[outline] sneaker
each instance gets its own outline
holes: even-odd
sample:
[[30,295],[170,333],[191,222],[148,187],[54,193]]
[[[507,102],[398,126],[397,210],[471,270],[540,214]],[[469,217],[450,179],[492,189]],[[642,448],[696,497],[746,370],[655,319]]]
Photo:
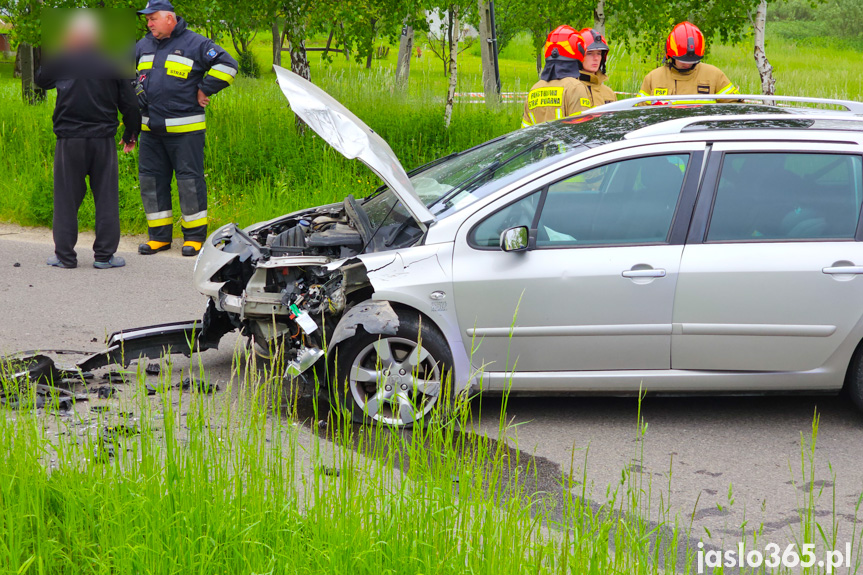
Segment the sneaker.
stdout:
[[142,255],[151,255],[157,253],[161,251],[169,250],[171,247],[171,242],[160,242],[151,240],[145,243],[139,245],[138,249],[138,253]]
[[61,262],[56,255],[49,258],[46,263],[50,266],[61,268],[71,269],[77,267],[77,263],[68,264]]
[[107,261],[96,261],[93,263],[93,267],[99,269],[106,269],[122,267],[126,265],[124,258],[117,256],[113,256]]
[[182,248],[182,255],[191,257],[192,256],[196,256],[200,251],[202,246],[202,242],[189,241],[185,241]]

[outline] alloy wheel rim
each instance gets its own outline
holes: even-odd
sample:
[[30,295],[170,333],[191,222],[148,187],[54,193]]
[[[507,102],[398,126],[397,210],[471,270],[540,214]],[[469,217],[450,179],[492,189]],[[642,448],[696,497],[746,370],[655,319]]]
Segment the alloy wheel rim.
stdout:
[[428,414],[437,402],[441,391],[441,371],[439,363],[428,350],[415,341],[398,337],[383,337],[362,349],[352,363],[349,376],[349,387],[354,400],[363,412],[372,419],[390,425],[405,425],[421,419]]

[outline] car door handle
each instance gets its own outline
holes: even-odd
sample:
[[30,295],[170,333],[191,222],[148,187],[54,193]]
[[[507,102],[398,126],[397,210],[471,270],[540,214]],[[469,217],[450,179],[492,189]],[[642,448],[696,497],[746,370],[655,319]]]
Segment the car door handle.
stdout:
[[824,274],[837,275],[858,275],[863,274],[863,266],[834,266],[832,267],[827,267],[821,269]]
[[666,269],[638,269],[636,270],[627,270],[622,272],[622,276],[628,278],[651,278],[666,277]]

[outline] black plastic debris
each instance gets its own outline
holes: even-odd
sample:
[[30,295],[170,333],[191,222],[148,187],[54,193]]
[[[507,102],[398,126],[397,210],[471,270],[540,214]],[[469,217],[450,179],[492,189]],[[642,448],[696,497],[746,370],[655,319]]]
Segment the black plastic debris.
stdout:
[[111,383],[118,383],[123,384],[127,383],[127,373],[120,371],[111,371],[103,375],[103,379]]
[[110,386],[102,386],[96,389],[98,398],[103,399],[108,399],[114,397],[117,393],[117,389]]
[[145,368],[145,373],[149,375],[161,375],[161,368],[160,364],[155,362],[150,362]]
[[0,397],[0,404],[10,409],[15,409],[17,410],[33,408],[37,409],[45,407],[45,400],[40,396],[36,396],[34,401],[27,397]]
[[336,468],[332,468],[325,465],[321,465],[320,468],[324,475],[332,477],[340,477],[340,470]]
[[117,424],[117,425],[104,427],[101,432],[101,437],[103,441],[112,441],[124,437],[130,437],[138,434],[139,432],[138,428],[134,425]]
[[17,262],[13,264],[13,267],[20,268],[21,266],[22,265],[18,262]]
[[56,406],[58,410],[63,411],[69,411],[74,404],[74,398],[70,396],[65,396],[57,399]]
[[200,393],[210,394],[219,391],[219,386],[208,381],[195,378],[188,377],[182,380],[182,383],[177,386],[184,391],[194,390]]
[[156,394],[157,393],[157,389],[149,383],[145,382],[145,386],[147,393],[148,396],[152,396]]
[[100,405],[98,406],[93,406],[91,407],[91,411],[95,413],[105,413],[109,411],[111,407],[104,405]]

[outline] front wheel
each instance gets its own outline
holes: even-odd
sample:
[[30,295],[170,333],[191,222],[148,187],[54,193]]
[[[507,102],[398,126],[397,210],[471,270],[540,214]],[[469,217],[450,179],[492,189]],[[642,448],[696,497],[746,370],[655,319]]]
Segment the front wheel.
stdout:
[[355,422],[377,422],[399,427],[408,427],[428,420],[432,413],[451,401],[452,355],[444,337],[430,322],[421,320],[419,315],[407,312],[399,312],[399,328],[395,334],[370,334],[359,327],[355,336],[337,345],[335,362],[337,387],[332,392],[334,401],[350,413]]

